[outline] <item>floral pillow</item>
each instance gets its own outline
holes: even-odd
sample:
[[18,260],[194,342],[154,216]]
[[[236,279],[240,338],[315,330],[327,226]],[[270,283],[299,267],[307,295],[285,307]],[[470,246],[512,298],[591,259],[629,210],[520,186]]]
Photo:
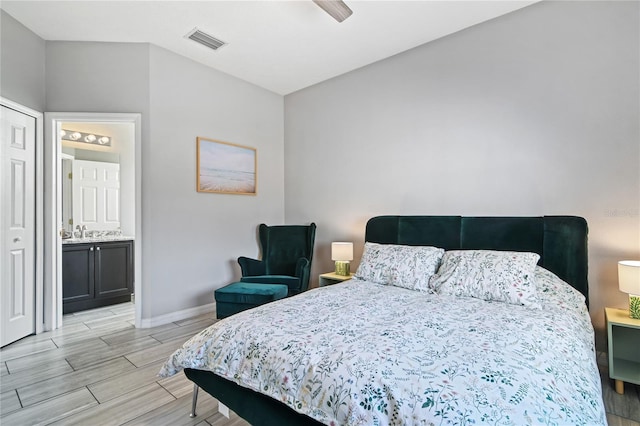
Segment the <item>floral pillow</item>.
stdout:
[[442,264],[436,274],[431,279],[428,286],[440,294],[472,297],[492,301],[498,301],[535,308],[541,308],[537,292],[535,277],[535,268],[540,255],[534,253],[522,252],[478,250],[456,250],[446,252],[443,257]]
[[429,291],[429,279],[436,273],[445,250],[436,247],[424,246],[389,245],[366,242],[361,262],[355,274],[356,278],[376,283],[401,287],[413,290]]
[[584,295],[567,283],[553,273],[542,267],[536,265],[535,272],[535,277],[539,298],[544,308],[570,308],[574,310],[581,310],[586,308],[586,300]]

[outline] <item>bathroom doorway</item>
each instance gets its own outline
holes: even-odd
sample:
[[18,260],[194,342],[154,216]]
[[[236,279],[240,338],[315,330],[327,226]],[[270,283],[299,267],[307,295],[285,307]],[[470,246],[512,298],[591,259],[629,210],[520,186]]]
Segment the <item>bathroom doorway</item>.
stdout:
[[[49,279],[45,279],[45,328],[52,329],[62,326],[62,314],[72,306],[76,309],[90,302],[80,289],[76,299],[63,294],[63,269],[69,266],[67,252],[71,248],[88,247],[87,256],[98,258],[101,247],[104,256],[107,252],[103,249],[128,241],[131,247],[132,292],[135,296],[135,323],[138,328],[141,322],[141,222],[141,159],[141,114],[87,113],[45,113],[46,146],[45,151],[46,186],[51,189],[51,196],[45,199],[45,234],[50,237],[45,243],[45,260],[51,260],[47,267]],[[118,186],[114,187],[112,181],[87,187],[72,188],[72,173],[76,173],[73,186],[88,174],[116,176]],[[112,298],[114,289],[107,289],[100,294],[96,278],[96,296]],[[120,297],[124,290],[118,289]],[[74,169],[74,162],[79,166]]]

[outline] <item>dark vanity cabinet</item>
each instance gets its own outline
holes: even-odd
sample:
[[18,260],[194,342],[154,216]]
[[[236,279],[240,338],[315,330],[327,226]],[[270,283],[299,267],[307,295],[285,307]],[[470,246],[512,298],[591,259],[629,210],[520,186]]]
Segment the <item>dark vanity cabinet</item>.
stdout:
[[114,242],[63,244],[62,268],[63,282],[63,314],[130,301],[133,290],[133,241],[116,241]]

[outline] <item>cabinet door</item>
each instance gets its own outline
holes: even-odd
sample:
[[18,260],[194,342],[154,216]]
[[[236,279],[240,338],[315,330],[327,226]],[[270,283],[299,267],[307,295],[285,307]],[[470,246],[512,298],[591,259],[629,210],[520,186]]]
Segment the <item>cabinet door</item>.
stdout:
[[63,303],[76,302],[93,299],[94,297],[94,247],[90,244],[71,244],[67,245],[63,245],[62,266],[63,288]]
[[132,242],[129,241],[125,242],[101,243],[96,245],[95,278],[96,298],[108,298],[120,296],[127,296],[132,293],[133,281],[133,265]]

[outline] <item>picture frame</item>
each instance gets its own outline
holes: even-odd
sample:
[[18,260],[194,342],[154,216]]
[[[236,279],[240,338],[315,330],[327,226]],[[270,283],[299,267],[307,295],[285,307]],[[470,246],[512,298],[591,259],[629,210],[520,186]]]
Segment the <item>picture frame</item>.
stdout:
[[255,148],[203,137],[197,137],[196,143],[197,159],[197,191],[201,192],[246,195],[257,195],[257,152]]

